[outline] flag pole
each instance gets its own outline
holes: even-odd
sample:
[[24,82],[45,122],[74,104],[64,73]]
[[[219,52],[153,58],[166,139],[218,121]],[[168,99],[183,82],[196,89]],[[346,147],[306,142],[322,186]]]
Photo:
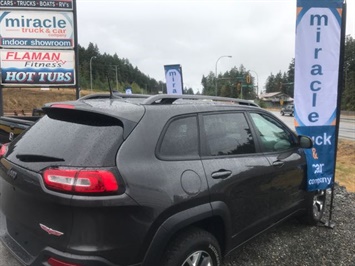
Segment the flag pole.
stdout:
[[339,137],[340,114],[341,112],[341,97],[343,89],[344,82],[344,56],[345,44],[346,22],[346,2],[344,2],[342,9],[342,20],[341,33],[340,48],[339,71],[338,83],[337,104],[337,112],[336,116],[337,116],[336,130],[335,134],[336,138],[335,146],[334,161],[335,163],[333,177],[334,175],[334,180],[333,184],[331,188],[331,197],[329,215],[328,220],[323,224],[327,227],[333,229],[335,225],[332,221],[333,210],[334,198],[334,191],[335,177],[336,167],[337,153]]

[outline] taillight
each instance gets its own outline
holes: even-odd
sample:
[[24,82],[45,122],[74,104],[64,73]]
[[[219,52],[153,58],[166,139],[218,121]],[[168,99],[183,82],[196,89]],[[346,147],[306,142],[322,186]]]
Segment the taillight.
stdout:
[[9,143],[6,143],[2,145],[0,149],[0,157],[1,157],[5,156],[8,150],[8,147]]
[[44,170],[43,175],[44,181],[47,188],[54,190],[65,192],[80,194],[91,194],[110,193],[118,191],[119,187],[115,175],[111,171],[98,169],[93,170],[64,168],[51,168]]
[[77,264],[69,263],[50,257],[47,262],[49,262],[47,263],[51,266],[80,266],[80,264]]

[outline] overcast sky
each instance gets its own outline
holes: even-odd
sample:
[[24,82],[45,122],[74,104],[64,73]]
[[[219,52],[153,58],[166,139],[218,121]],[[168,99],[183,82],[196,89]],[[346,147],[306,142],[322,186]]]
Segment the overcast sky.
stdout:
[[[271,73],[276,74],[280,71],[286,72],[295,52],[296,0],[239,0],[227,1],[217,0],[213,1],[203,0],[163,0],[159,1],[147,0],[77,0],[79,44],[85,47],[91,42],[98,45],[100,53],[116,54],[121,58],[127,58],[133,66],[137,66],[142,72],[157,80],[165,81],[163,65],[181,64],[183,72],[184,86],[191,87],[196,91],[202,92],[201,77],[215,71],[216,63],[220,56],[231,55],[233,58],[221,58],[217,63],[217,72],[222,73],[242,63],[247,70],[252,70],[251,74],[255,77],[257,72],[260,92],[263,88],[266,80]],[[347,18],[347,33],[355,37],[355,0],[347,0],[348,7]],[[95,63],[93,59],[93,68]]]

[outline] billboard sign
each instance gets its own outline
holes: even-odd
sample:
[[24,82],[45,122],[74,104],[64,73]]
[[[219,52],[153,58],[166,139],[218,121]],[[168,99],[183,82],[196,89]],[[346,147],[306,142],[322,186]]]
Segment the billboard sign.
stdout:
[[73,50],[68,51],[64,50],[60,51],[44,50],[22,50],[8,49],[10,50],[3,49],[1,52],[1,85],[18,86],[63,86],[75,85],[75,54]]
[[0,11],[0,47],[7,48],[39,48],[72,49],[74,46],[74,37],[73,12],[57,12],[51,11],[47,12],[25,11],[27,12],[15,11]]
[[183,87],[182,70],[182,69],[180,65],[164,65],[165,73],[167,90],[167,94],[183,95],[183,91],[182,89]]
[[339,70],[341,39],[342,19],[342,10],[343,0],[297,0],[296,44],[295,69],[295,90],[294,94],[295,112],[295,124],[297,133],[310,136],[313,140],[314,147],[306,151],[308,165],[307,174],[308,178],[307,182],[309,191],[331,188],[334,182],[336,137],[337,115]]
[[26,0],[22,1],[18,0],[3,0],[1,1],[0,2],[0,6],[3,10],[3,8],[14,9],[36,9],[55,10],[73,10],[73,0]]

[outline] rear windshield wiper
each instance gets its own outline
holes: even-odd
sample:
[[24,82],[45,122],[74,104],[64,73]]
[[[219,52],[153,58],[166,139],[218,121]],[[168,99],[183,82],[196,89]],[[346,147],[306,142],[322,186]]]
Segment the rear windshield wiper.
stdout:
[[60,158],[48,156],[43,155],[29,154],[17,154],[16,157],[17,158],[21,161],[26,162],[49,162],[66,161],[62,158]]

